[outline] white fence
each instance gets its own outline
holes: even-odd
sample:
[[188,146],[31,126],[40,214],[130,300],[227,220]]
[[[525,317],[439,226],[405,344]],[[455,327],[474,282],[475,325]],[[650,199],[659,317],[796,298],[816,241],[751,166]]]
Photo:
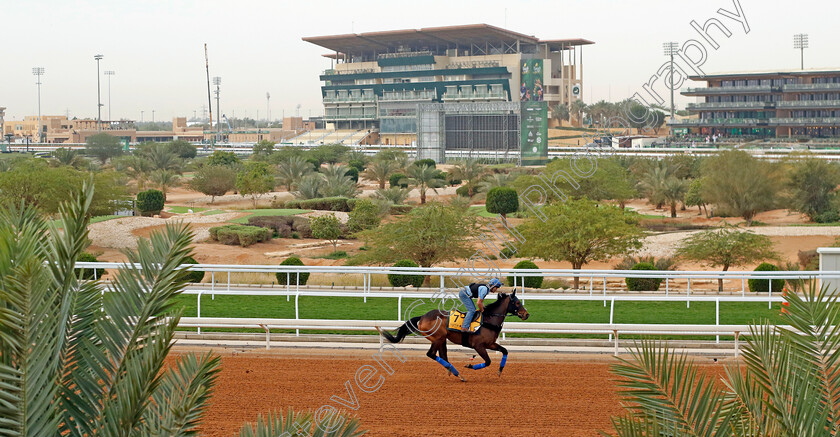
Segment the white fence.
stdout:
[[[210,272],[211,284],[199,284],[190,287],[183,293],[197,296],[197,317],[184,317],[180,326],[197,328],[200,334],[202,327],[265,328],[267,344],[269,329],[295,329],[297,335],[303,330],[370,330],[375,326],[394,328],[405,322],[403,299],[437,299],[445,297],[456,298],[456,293],[444,287],[446,278],[463,277],[467,284],[473,278],[464,276],[464,268],[418,268],[327,266],[227,265],[196,264],[183,267],[193,270]],[[774,302],[782,302],[781,290],[772,290],[772,280],[766,294],[746,295],[745,282],[749,279],[789,279],[818,280],[840,278],[840,271],[780,271],[772,272],[734,271],[720,272],[696,271],[583,270],[555,269],[524,270],[500,269],[492,271],[471,271],[475,274],[512,277],[519,290],[517,295],[521,300],[558,301],[599,301],[610,305],[609,323],[533,323],[511,320],[503,327],[502,336],[507,333],[586,334],[608,334],[618,352],[618,334],[679,335],[715,336],[718,343],[721,335],[734,335],[737,355],[739,334],[749,331],[746,325],[720,325],[720,302],[767,302],[769,309]],[[614,324],[616,301],[685,302],[688,308],[692,302],[715,302],[715,325]],[[342,320],[300,319],[300,296],[325,297],[358,297],[367,302],[367,298],[397,298],[397,313],[394,320]],[[217,294],[247,296],[286,296],[288,302],[294,297],[295,319],[237,318],[201,317],[201,296]],[[303,287],[289,282],[270,287],[260,288],[231,284],[230,273],[271,273],[286,272],[288,277],[302,273],[332,273],[360,275],[363,287],[352,290],[333,290],[327,286]],[[534,276],[551,277],[576,277],[589,279],[588,293],[575,294],[540,291],[520,288],[525,278]],[[373,291],[371,276],[388,274],[429,275],[439,278],[437,286],[431,289],[393,289],[389,291]],[[663,278],[665,283],[664,295],[641,295],[612,291],[608,294],[606,286],[608,278]],[[741,294],[717,295],[691,295],[691,280],[719,278],[742,281]],[[121,267],[122,263],[77,263],[78,268],[94,269],[96,273]],[[227,277],[227,284],[217,284],[216,274]],[[603,286],[598,290],[594,288],[595,279],[601,279]]]

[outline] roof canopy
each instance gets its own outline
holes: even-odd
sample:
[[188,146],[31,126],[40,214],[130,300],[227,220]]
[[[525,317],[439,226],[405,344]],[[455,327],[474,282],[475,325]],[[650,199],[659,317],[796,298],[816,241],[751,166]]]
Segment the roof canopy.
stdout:
[[547,43],[554,50],[560,50],[573,46],[592,44],[594,42],[583,39],[571,39],[542,41],[535,37],[486,24],[467,25],[425,28],[326,36],[306,37],[303,40],[339,53],[350,53],[368,51],[386,52],[394,51],[401,46],[413,48],[430,47],[437,45],[465,45],[504,41],[531,44]]

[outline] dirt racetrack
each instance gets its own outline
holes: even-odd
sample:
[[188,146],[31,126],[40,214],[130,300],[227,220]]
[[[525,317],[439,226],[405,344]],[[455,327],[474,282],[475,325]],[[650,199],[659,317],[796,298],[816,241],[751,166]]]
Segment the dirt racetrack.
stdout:
[[[555,355],[511,353],[502,378],[496,376],[500,355],[491,355],[491,368],[475,371],[463,368],[470,358],[458,348],[449,346],[449,357],[469,381],[462,384],[419,351],[402,351],[407,361],[401,362],[389,352],[381,359],[392,366],[393,375],[387,374],[374,358],[375,350],[346,350],[313,349],[306,352],[284,350],[236,352],[221,351],[223,366],[202,435],[227,437],[237,435],[242,423],[256,421],[257,415],[292,407],[298,410],[315,410],[325,404],[339,406],[330,396],[351,400],[354,393],[359,407],[356,413],[370,436],[596,436],[598,430],[610,430],[610,416],[622,413],[608,369],[613,359],[607,356],[559,358]],[[376,392],[365,393],[355,381],[356,372],[364,365],[372,365],[386,379]],[[368,385],[374,385],[379,375],[370,378]],[[353,393],[349,395],[345,383],[353,386]]]

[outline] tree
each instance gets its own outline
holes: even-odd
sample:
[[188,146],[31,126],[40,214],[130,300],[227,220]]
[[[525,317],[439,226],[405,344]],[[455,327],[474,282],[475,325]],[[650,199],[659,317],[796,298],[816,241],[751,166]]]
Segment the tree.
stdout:
[[687,188],[686,181],[675,177],[669,177],[665,182],[663,187],[662,196],[666,202],[670,207],[671,218],[676,218],[676,208],[677,202],[683,202]]
[[306,199],[311,199],[323,197],[321,191],[325,183],[324,176],[319,173],[310,173],[302,178],[298,184],[298,191],[293,193],[297,198]]
[[706,177],[704,185],[703,197],[713,204],[726,211],[743,217],[749,227],[757,213],[770,209],[776,205],[776,194],[781,188],[781,177],[777,164],[761,161],[742,151],[726,151],[704,160],[702,173]]
[[310,223],[313,237],[320,239],[328,240],[334,246],[334,252],[337,251],[337,244],[338,240],[341,236],[341,229],[340,222],[333,214],[326,214],[313,218]]
[[236,188],[242,196],[251,196],[255,208],[257,205],[257,201],[260,196],[271,191],[274,186],[274,178],[271,173],[269,165],[263,162],[247,162],[244,167],[237,175],[236,184]]
[[217,150],[207,158],[207,165],[214,166],[222,166],[235,167],[241,162],[234,152],[228,152]]
[[60,165],[75,166],[80,162],[82,158],[78,151],[70,149],[64,148],[58,148],[52,152],[52,156],[56,163]]
[[515,175],[511,173],[495,173],[490,175],[486,175],[476,187],[478,192],[489,192],[492,188],[499,187],[505,187],[511,185],[515,179]]
[[570,109],[571,114],[575,114],[577,122],[581,127],[583,124],[583,116],[586,112],[588,110],[588,106],[582,100],[578,99],[571,102]]
[[203,166],[196,171],[189,183],[189,187],[194,190],[211,197],[211,205],[214,201],[216,196],[221,196],[235,188],[236,180],[236,172],[230,168],[225,166]]
[[[525,240],[518,253],[524,257],[537,257],[545,260],[566,261],[571,263],[573,269],[580,269],[584,265],[592,261],[606,261],[614,256],[623,255],[641,247],[642,230],[637,226],[637,219],[631,214],[611,205],[600,205],[587,199],[563,201],[542,206],[545,221],[538,217],[529,217],[518,229]],[[575,276],[574,287],[579,288],[579,278]]]
[[185,288],[185,271],[178,268],[190,254],[191,234],[187,226],[168,225],[164,233],[155,233],[150,240],[140,238],[137,251],[127,252],[128,262],[139,264],[139,268],[122,268],[108,286],[98,281],[80,281],[74,264],[88,244],[88,207],[93,197],[93,186],[87,186],[63,204],[60,224],[51,224],[29,207],[0,208],[0,245],[11,250],[0,251],[0,300],[4,306],[3,331],[0,349],[3,364],[0,377],[3,381],[3,435],[171,435],[177,427],[181,436],[196,433],[206,410],[219,369],[219,359],[210,355],[184,354],[169,366],[165,364],[181,314],[173,299]]
[[143,157],[135,155],[125,156],[113,161],[115,168],[127,174],[130,178],[135,180],[138,189],[141,190],[145,189],[145,184],[148,179],[150,174],[153,170],[151,162]]
[[349,216],[347,224],[350,232],[358,232],[375,228],[380,224],[382,218],[380,206],[369,199],[358,199],[355,204],[352,211],[349,212]]
[[137,194],[136,199],[136,206],[143,216],[147,216],[159,214],[164,207],[165,203],[165,198],[162,192],[158,190],[147,190]]
[[268,157],[273,153],[276,143],[266,140],[261,140],[252,146],[252,157],[263,159]]
[[164,194],[164,200],[166,200],[168,189],[179,185],[180,179],[174,171],[170,170],[156,170],[150,174],[150,181]]
[[[703,189],[703,178],[699,178],[691,181],[685,196],[685,204],[688,206],[698,206],[698,215],[702,214],[703,210],[701,209],[706,207],[706,202],[702,195]],[[708,209],[707,211],[707,218],[708,216]]]
[[306,152],[307,157],[312,158],[318,161],[319,165],[325,163],[334,164],[342,161],[343,156],[351,149],[349,147],[339,144],[325,144],[317,147]]
[[110,159],[119,156],[124,152],[119,138],[105,133],[100,133],[90,136],[87,140],[85,153],[98,159],[103,165]]
[[560,123],[560,122],[569,120],[570,110],[568,104],[564,103],[562,104],[557,104],[551,107],[551,116]]
[[441,262],[465,259],[474,253],[471,241],[478,231],[477,219],[461,209],[445,205],[438,202],[430,202],[428,205],[414,209],[406,215],[395,221],[383,224],[375,229],[362,232],[360,236],[370,242],[371,248],[358,258],[363,262],[392,263],[402,259],[408,259],[418,263],[421,267],[430,267]]
[[840,171],[835,163],[815,158],[806,158],[792,163],[789,175],[788,187],[790,191],[792,208],[807,215],[813,220],[821,214],[832,209],[832,201],[837,198],[836,191],[837,187],[840,183]]
[[280,162],[277,167],[280,184],[286,185],[287,191],[291,192],[293,187],[299,183],[303,177],[312,172],[312,165],[299,156],[293,156]]
[[486,203],[486,211],[493,214],[500,214],[504,219],[509,214],[518,211],[519,206],[518,195],[515,189],[508,187],[496,187],[487,192]]
[[[309,272],[302,272],[298,273],[276,272],[275,274],[278,285],[283,285],[287,284],[294,285],[306,285],[310,274]],[[291,256],[279,264],[282,266],[286,265],[299,266],[304,266],[305,264],[296,256]]]
[[438,174],[436,169],[425,165],[421,166],[410,166],[407,170],[408,177],[406,181],[409,185],[416,187],[420,193],[421,205],[426,203],[426,193],[428,189],[430,189],[437,193],[436,188],[443,187],[443,182],[435,176]]
[[452,176],[458,179],[465,181],[468,188],[468,194],[470,198],[475,194],[474,187],[478,185],[479,182],[486,172],[485,168],[479,164],[477,160],[468,160],[457,163],[452,172]]
[[177,156],[182,159],[194,159],[197,155],[197,150],[196,146],[184,140],[179,139],[167,143],[169,150]]
[[353,181],[351,177],[347,175],[348,168],[344,166],[330,164],[320,170],[324,176],[324,183],[320,190],[323,195],[329,197],[355,197],[358,192],[358,187],[357,183]]
[[836,393],[840,392],[837,370],[840,365],[840,354],[835,353],[840,345],[840,307],[836,290],[826,287],[819,290],[813,281],[801,297],[798,293],[785,293],[786,313],[778,325],[770,321],[750,328],[750,335],[743,349],[743,360],[727,370],[722,384],[714,383],[718,376],[710,376],[684,354],[679,354],[655,340],[644,340],[637,344],[628,359],[620,358],[611,370],[618,378],[620,400],[629,414],[611,420],[618,436],[704,435],[711,436],[831,436],[840,426],[840,408],[836,401]]
[[[722,267],[723,272],[734,266],[741,266],[769,259],[777,259],[778,255],[772,248],[772,242],[767,236],[759,235],[729,226],[724,228],[696,233],[683,240],[677,251],[677,256],[687,260],[699,261],[707,264],[712,267]],[[723,278],[718,278],[719,291],[723,291]]]
[[380,189],[384,189],[387,181],[388,183],[390,175],[394,172],[396,166],[396,162],[392,160],[376,159],[368,165],[367,169],[362,174],[366,179],[377,181]]
[[153,170],[168,170],[179,173],[182,165],[182,161],[177,154],[173,152],[168,144],[164,143],[155,143],[147,144],[141,149],[139,149],[137,154],[149,161]]

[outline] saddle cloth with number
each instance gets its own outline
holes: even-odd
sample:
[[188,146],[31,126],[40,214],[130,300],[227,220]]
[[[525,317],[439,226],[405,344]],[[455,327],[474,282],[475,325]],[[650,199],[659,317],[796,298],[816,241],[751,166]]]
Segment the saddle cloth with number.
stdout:
[[[447,326],[449,330],[457,331],[461,331],[463,323],[465,317],[465,313],[455,310],[449,311],[448,325]],[[483,313],[477,311],[472,322],[470,325],[469,330],[474,333],[477,332],[480,327],[483,320]]]

